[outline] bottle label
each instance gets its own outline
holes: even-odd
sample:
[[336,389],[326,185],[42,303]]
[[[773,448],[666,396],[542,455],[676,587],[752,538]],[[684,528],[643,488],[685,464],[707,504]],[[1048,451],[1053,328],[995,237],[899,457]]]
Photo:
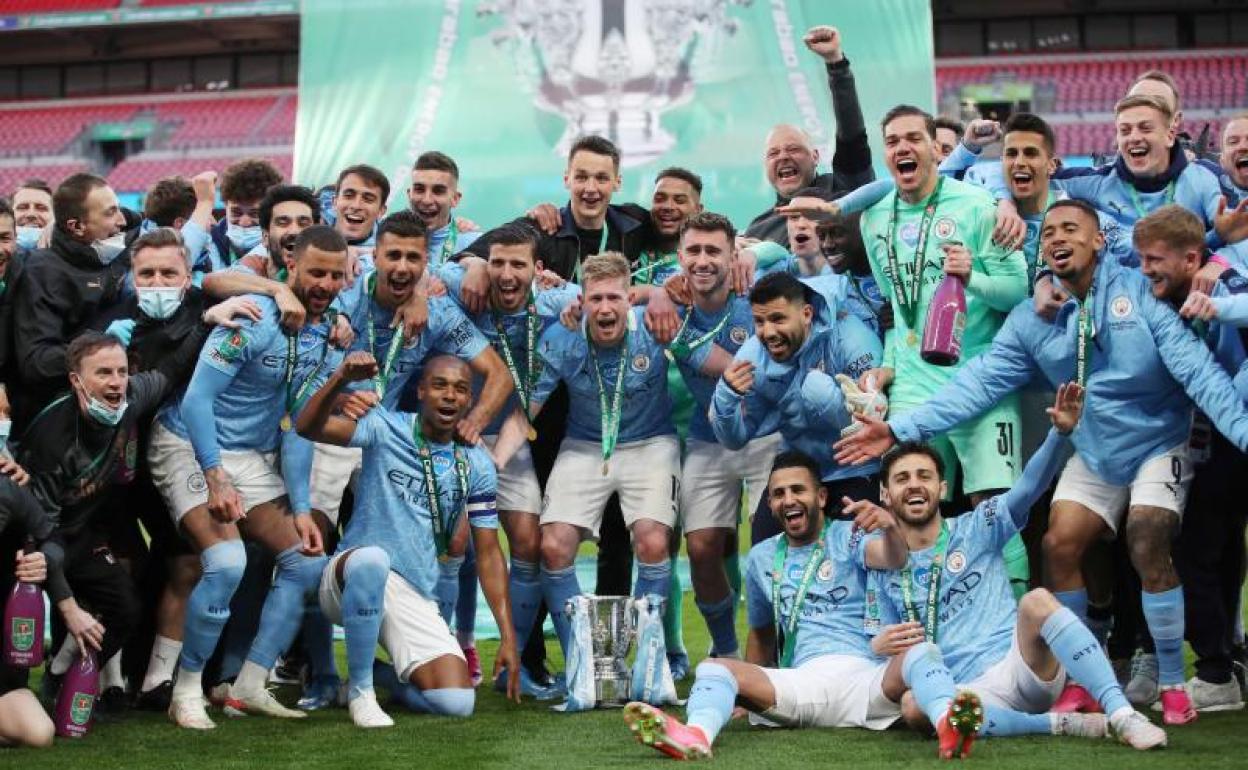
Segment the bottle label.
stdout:
[[956,312],[953,323],[951,345],[955,354],[960,354],[962,340],[966,324],[966,314],[963,312]]
[[34,618],[20,617],[12,617],[11,622],[10,636],[12,648],[19,652],[27,652],[33,649],[36,623]]
[[80,726],[85,725],[91,718],[95,696],[88,693],[77,692],[74,696],[71,705],[70,714],[70,718],[74,724]]

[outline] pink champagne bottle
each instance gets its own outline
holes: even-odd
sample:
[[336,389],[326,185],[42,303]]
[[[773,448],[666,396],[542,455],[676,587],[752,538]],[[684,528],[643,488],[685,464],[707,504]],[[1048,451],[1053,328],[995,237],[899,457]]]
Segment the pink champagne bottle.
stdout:
[[75,660],[64,676],[53,716],[56,735],[67,738],[81,738],[87,734],[99,692],[99,673],[95,651],[87,650]]
[[960,277],[946,274],[937,288],[929,307],[920,352],[926,362],[940,366],[952,366],[959,362],[962,339],[966,321],[966,302],[964,282]]
[[[39,666],[43,659],[45,608],[42,590],[39,585],[17,581],[5,605],[3,633],[3,660],[10,666],[21,668],[33,668]],[[28,540],[24,553],[32,553],[35,549],[34,543]]]

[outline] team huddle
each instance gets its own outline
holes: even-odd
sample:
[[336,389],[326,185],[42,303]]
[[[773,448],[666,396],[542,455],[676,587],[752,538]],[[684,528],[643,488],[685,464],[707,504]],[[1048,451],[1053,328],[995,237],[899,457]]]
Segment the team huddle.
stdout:
[[[395,725],[386,708],[469,718],[484,674],[472,635],[478,584],[502,636],[489,680],[511,700],[559,698],[568,682],[546,670],[542,624],[548,612],[565,659],[575,642],[565,606],[583,592],[575,561],[584,540],[599,544],[596,593],[661,599],[669,667],[676,680],[694,674],[684,722],[650,703],[629,703],[623,717],[635,739],[677,759],[704,758],[738,707],[758,721],[797,727],[907,728],[936,734],[942,758],[967,756],[976,737],[1040,734],[1117,739],[1139,750],[1166,746],[1166,732],[1137,709],[1155,705],[1165,726],[1187,725],[1202,711],[1243,708],[1238,675],[1245,513],[1230,509],[1248,468],[1248,114],[1225,124],[1220,163],[1189,156],[1177,138],[1179,94],[1163,72],[1146,73],[1115,108],[1119,156],[1103,168],[1063,168],[1050,125],[1032,113],[960,127],[903,104],[879,120],[889,178],[877,180],[852,74],[835,28],[812,28],[805,44],[825,61],[837,122],[832,172],[818,174],[819,154],[802,130],[779,124],[766,138],[762,164],[778,200],[743,230],[703,206],[701,177],[680,167],[658,173],[649,207],[618,203],[620,152],[607,138],[586,135],[570,145],[563,177],[570,198],[487,230],[461,215],[459,165],[435,150],[415,161],[406,210],[386,214],[391,182],[371,165],[350,165],[323,191],[288,183],[267,161],[237,161],[219,179],[226,217],[215,222],[216,174],[164,180],[150,190],[142,214],[123,210],[103,179],[78,173],[55,187],[27,182],[0,211],[0,347],[13,429],[0,470],[0,530],[17,558],[2,578],[44,585],[56,628],[42,687],[49,698],[85,652],[101,661],[104,693],[163,710],[180,729],[214,729],[210,709],[291,719],[338,705],[363,729]],[[6,741],[47,746],[53,727],[19,671],[5,670],[0,715]],[[682,544],[712,649],[693,671],[679,631],[683,607],[675,565]],[[933,362],[926,327],[952,278],[963,296],[952,359]],[[292,708],[267,688],[274,670],[301,659],[303,696]],[[152,647],[127,696],[120,661],[146,623]],[[334,663],[333,624],[345,631],[346,675]],[[738,564],[741,511],[750,516],[752,548]],[[1031,549],[1045,579],[1032,579],[1024,528],[1041,535]],[[975,163],[985,146],[1001,142],[1001,163]],[[1185,682],[1183,640],[1196,655],[1196,676]],[[158,578],[137,574],[138,553],[157,566]],[[748,637],[735,631],[743,598]]]

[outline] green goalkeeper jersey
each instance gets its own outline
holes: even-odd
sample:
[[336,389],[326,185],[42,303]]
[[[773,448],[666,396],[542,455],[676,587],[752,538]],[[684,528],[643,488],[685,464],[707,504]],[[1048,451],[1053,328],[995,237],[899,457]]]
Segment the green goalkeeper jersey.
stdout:
[[[923,403],[951,378],[961,364],[987,349],[1009,310],[1027,296],[1027,268],[1023,252],[999,247],[991,241],[997,207],[991,196],[981,188],[952,179],[943,179],[932,196],[913,204],[898,199],[895,190],[867,210],[860,221],[863,239],[879,289],[893,306],[894,327],[885,334],[884,366],[894,369],[894,380],[890,390],[890,402],[894,407],[913,408]],[[920,355],[920,345],[931,299],[943,275],[944,254],[941,244],[961,241],[973,259],[972,275],[966,286],[967,312],[959,366],[938,366],[925,362]],[[916,269],[920,270],[918,300],[912,322],[898,299],[898,282],[889,255],[889,243],[895,244],[896,266],[907,297],[912,292]],[[923,237],[925,209],[934,201],[935,206],[926,218],[927,236]],[[922,241],[923,255],[915,254]]]

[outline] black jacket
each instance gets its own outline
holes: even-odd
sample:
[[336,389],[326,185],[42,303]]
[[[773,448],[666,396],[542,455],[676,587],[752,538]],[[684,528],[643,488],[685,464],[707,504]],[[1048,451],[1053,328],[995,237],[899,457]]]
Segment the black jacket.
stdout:
[[55,604],[72,595],[63,573],[64,553],[63,545],[56,533],[57,519],[44,510],[29,490],[19,486],[8,477],[0,474],[0,532],[7,534],[10,527],[33,540],[45,555],[48,576],[44,586]]
[[[836,141],[832,164],[832,172],[818,175],[810,186],[822,190],[825,200],[832,200],[874,180],[870,148],[863,117],[848,59],[844,58],[840,62],[826,66],[836,122]],[[754,218],[744,233],[747,237],[771,240],[788,248],[786,220],[769,208]],[[777,195],[775,206],[788,203],[789,199]]]
[[126,281],[130,266],[129,251],[123,251],[109,265],[102,265],[91,246],[74,240],[58,228],[54,227],[51,248],[33,251],[29,256],[14,291],[13,356],[20,378],[20,388],[10,390],[10,396],[20,393],[21,398],[15,405],[15,428],[19,428],[66,387],[65,349],[71,339],[85,328],[102,328],[101,320],[127,295]]
[[[551,236],[540,232],[537,253],[544,267],[569,280],[574,278],[577,264],[584,258],[598,252],[596,243],[589,249],[583,249],[569,206],[565,205],[560,211],[562,222],[560,230]],[[637,262],[639,253],[647,246],[647,240],[645,222],[630,216],[624,206],[609,205],[606,218],[608,234],[606,250],[621,252],[633,263]],[[489,258],[489,246],[492,232],[487,232],[465,250],[484,259]],[[510,223],[534,228],[533,221],[522,217]]]

